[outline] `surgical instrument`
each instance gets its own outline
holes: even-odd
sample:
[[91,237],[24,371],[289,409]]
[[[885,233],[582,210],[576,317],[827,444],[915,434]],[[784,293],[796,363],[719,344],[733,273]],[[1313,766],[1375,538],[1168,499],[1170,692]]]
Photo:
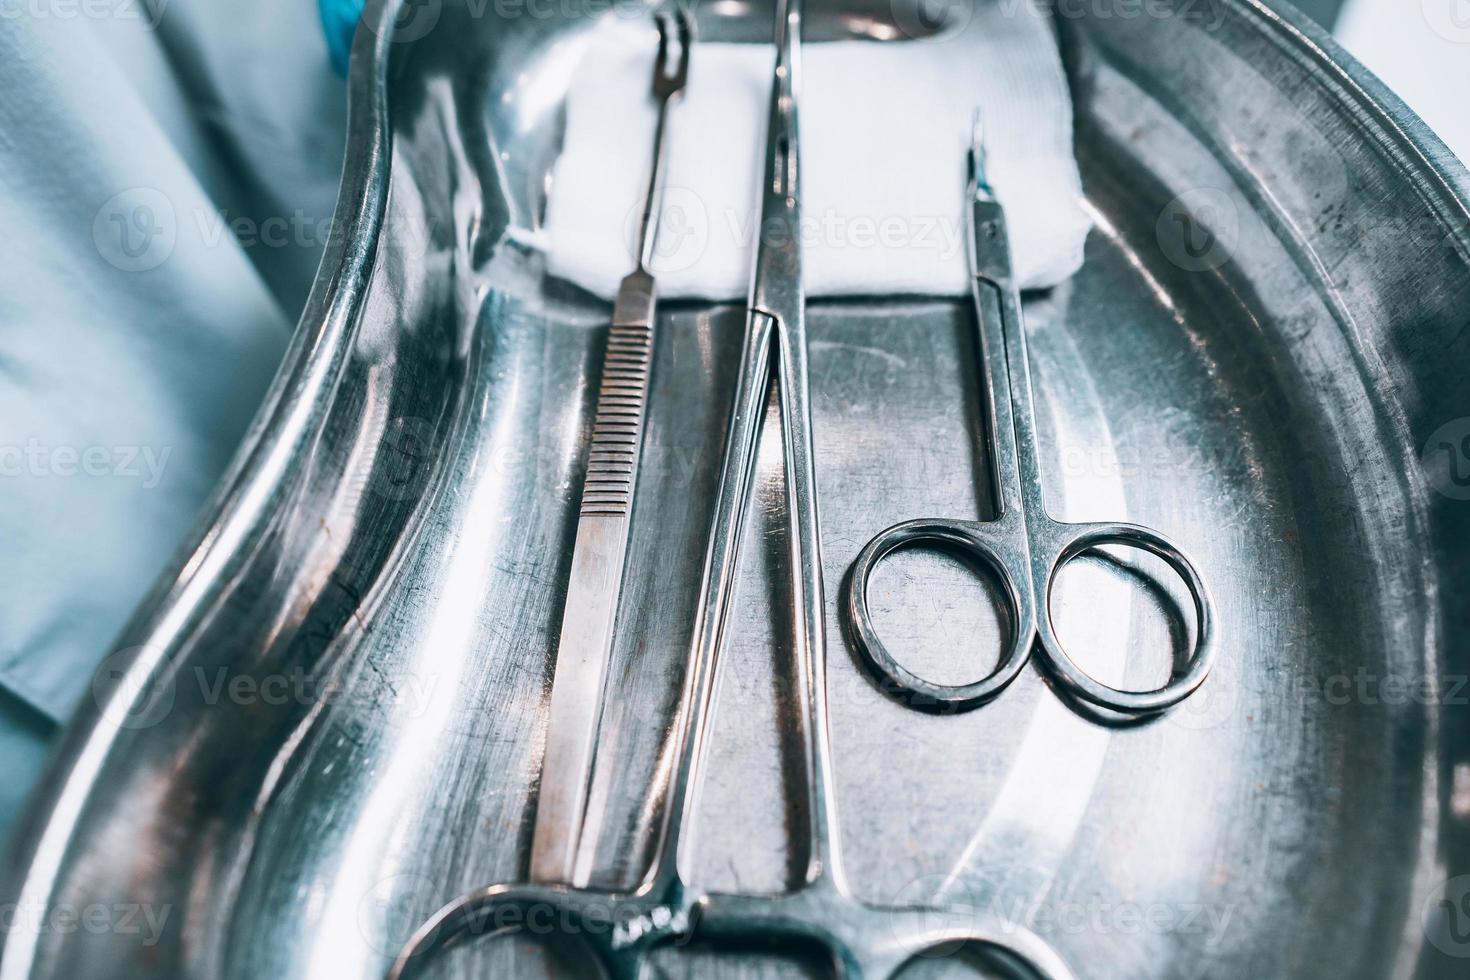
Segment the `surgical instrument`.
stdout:
[[[621,281],[608,336],[553,679],[547,734],[538,794],[530,869],[532,881],[573,882],[585,814],[624,571],[649,392],[655,321],[656,285],[650,266],[654,253],[667,156],[666,124],[669,107],[686,86],[692,39],[691,21],[685,11],[657,15],[659,42],[652,82],[652,98],[658,103],[653,158],[640,224],[635,269]],[[676,31],[678,51],[671,65],[670,44]]]
[[[918,519],[905,521],[880,532],[860,551],[845,582],[842,606],[851,638],[886,692],[921,710],[965,710],[992,700],[1018,676],[1035,646],[1052,674],[1068,694],[1119,715],[1140,716],[1162,712],[1192,694],[1208,676],[1216,649],[1214,600],[1192,560],[1171,540],[1150,528],[1119,522],[1072,524],[1052,519],[1045,508],[1027,349],[1018,291],[1014,283],[1005,214],[986,177],[984,135],[978,114],[972,132],[968,214],[974,308],[980,336],[980,356],[987,387],[983,410],[998,513],[993,520]],[[1052,594],[1061,569],[1076,556],[1110,544],[1131,546],[1159,557],[1182,579],[1191,596],[1195,620],[1194,651],[1185,668],[1157,690],[1123,691],[1094,679],[1070,658],[1057,636],[1051,613]],[[995,670],[976,682],[954,685],[935,683],[909,670],[894,658],[877,634],[868,602],[869,583],[877,566],[898,549],[923,544],[941,546],[978,559],[998,576],[1011,615],[1009,641]]]

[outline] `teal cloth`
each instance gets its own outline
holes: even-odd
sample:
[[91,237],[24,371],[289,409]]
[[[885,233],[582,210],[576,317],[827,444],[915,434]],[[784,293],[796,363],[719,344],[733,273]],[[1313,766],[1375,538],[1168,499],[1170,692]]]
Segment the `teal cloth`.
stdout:
[[277,367],[315,273],[335,203],[345,128],[345,87],[331,67],[317,12],[308,1],[116,0],[110,6],[88,3],[78,17],[53,17],[49,5],[32,5],[0,19],[0,199],[8,246],[0,263],[0,626],[0,817],[0,837],[7,837],[55,734],[92,690],[92,674],[141,598],[176,551],[238,445]]
[[350,50],[356,26],[364,8],[364,0],[318,0],[323,30],[333,66],[342,76],[346,75]]

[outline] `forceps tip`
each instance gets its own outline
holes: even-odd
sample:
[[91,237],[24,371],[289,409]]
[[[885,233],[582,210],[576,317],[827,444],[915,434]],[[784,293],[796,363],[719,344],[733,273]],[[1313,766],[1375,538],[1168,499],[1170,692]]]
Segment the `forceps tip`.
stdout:
[[[688,69],[693,39],[693,22],[687,10],[682,4],[675,2],[672,10],[666,9],[658,11],[654,16],[659,38],[654,74],[655,95],[666,97],[682,89],[687,81]],[[670,41],[677,34],[678,50],[677,63],[670,69],[669,47]]]

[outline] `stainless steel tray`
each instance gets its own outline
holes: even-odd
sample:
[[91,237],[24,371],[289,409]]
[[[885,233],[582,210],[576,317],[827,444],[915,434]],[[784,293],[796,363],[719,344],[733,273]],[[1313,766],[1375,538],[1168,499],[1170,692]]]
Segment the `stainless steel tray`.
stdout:
[[[880,696],[837,639],[836,583],[875,531],[909,515],[978,513],[973,330],[965,303],[886,298],[812,304],[812,378],[831,632],[831,711],[845,845],[858,892],[881,903],[926,897],[947,881],[956,910],[979,906],[1028,923],[1084,977],[1461,976],[1470,870],[1469,508],[1462,440],[1470,433],[1470,179],[1419,121],[1317,30],[1252,0],[1170,0],[1152,5],[1066,5],[1059,22],[1076,101],[1079,154],[1096,225],[1080,275],[1027,305],[1053,509],[1070,520],[1125,517],[1164,529],[1192,551],[1215,587],[1224,646],[1201,695],[1161,721],[1120,727],[1064,706],[1033,670],[999,701],[964,716],[917,715]],[[568,79],[560,43],[597,28],[598,20],[475,2],[376,3],[354,53],[350,144],[336,234],[273,395],[194,541],[130,626],[62,750],[8,883],[20,908],[134,907],[162,929],[10,928],[0,978],[376,978],[417,923],[466,888],[523,877],[550,674],[606,305],[550,280],[506,232],[539,222]],[[659,811],[663,753],[684,661],[742,310],[683,303],[664,307],[630,576],[594,803],[603,820],[597,878],[624,884],[639,874]],[[801,855],[788,802],[801,799],[787,728],[793,677],[783,644],[779,455],[767,454],[718,717],[693,875],[710,888],[777,891]],[[1068,573],[1057,615],[1087,668],[1141,687],[1163,675],[1180,622],[1172,595],[1140,586],[1128,563],[1095,559]],[[880,584],[884,634],[954,681],[979,675],[1002,627],[975,578],[945,556],[917,554]],[[962,3],[926,19],[897,1],[809,10],[810,38],[964,29]],[[572,970],[561,955],[523,939],[469,944],[434,975],[538,977]],[[825,971],[794,952],[737,956],[695,947],[660,957],[667,976],[773,977]],[[770,11],[727,0],[698,10],[703,36],[766,41]],[[920,960],[906,977],[962,976],[978,967],[959,955]]]

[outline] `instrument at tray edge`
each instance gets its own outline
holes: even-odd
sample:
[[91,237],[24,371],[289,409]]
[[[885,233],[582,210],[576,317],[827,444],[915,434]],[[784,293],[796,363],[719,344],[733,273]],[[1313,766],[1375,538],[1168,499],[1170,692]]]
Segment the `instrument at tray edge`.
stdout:
[[[991,701],[1017,677],[1036,646],[1053,676],[1071,696],[1122,715],[1143,716],[1163,711],[1191,695],[1209,675],[1216,648],[1213,598],[1191,559],[1166,536],[1141,525],[1116,522],[1073,524],[1053,520],[1045,509],[1025,335],[1018,292],[1013,280],[1005,213],[986,180],[983,131],[977,114],[972,135],[969,228],[975,311],[980,337],[980,361],[986,378],[985,423],[998,515],[989,521],[930,518],[904,521],[877,534],[859,553],[845,582],[842,608],[850,637],[883,688],[897,699],[919,710],[969,709]],[[1098,682],[1074,663],[1057,637],[1051,617],[1051,596],[1059,571],[1075,557],[1111,543],[1135,547],[1161,558],[1185,583],[1194,607],[1196,630],[1194,650],[1186,668],[1159,689],[1139,692],[1123,690]],[[995,670],[977,682],[958,685],[937,684],[903,667],[878,637],[869,608],[868,589],[874,570],[897,549],[925,544],[942,546],[982,560],[998,577],[1011,613],[1011,640]]]
[[[626,556],[648,399],[655,327],[656,283],[649,269],[657,238],[657,221],[667,157],[666,122],[670,104],[686,87],[693,29],[686,12],[657,16],[659,43],[650,92],[657,105],[652,164],[639,230],[636,268],[622,280],[616,299],[597,401],[555,669],[534,830],[530,871],[532,881],[585,882],[586,870],[578,868],[581,840]],[[677,34],[677,60],[670,64],[670,43]]]
[[[851,895],[841,858],[827,726],[825,629],[800,256],[797,133],[800,0],[781,0],[777,7],[777,57],[768,128],[759,236],[739,373],[706,560],[693,646],[685,681],[663,821],[650,869],[635,891],[619,892],[561,884],[495,885],[459,897],[421,926],[396,959],[388,980],[413,977],[435,953],[466,939],[522,929],[548,929],[580,939],[612,980],[634,980],[653,947],[689,938],[732,944],[815,946],[828,952],[838,974],[848,980],[884,980],[926,949],[969,941],[1033,975],[1070,980],[1072,973],[1053,950],[1023,926],[977,911],[961,923],[954,909],[918,906],[890,908],[867,905]],[[804,743],[809,845],[804,876],[794,890],[776,895],[703,894],[690,888],[679,869],[686,828],[697,812],[706,737],[716,696],[718,659],[734,584],[742,529],[748,515],[759,436],[774,362],[785,469],[799,690],[799,729]]]

